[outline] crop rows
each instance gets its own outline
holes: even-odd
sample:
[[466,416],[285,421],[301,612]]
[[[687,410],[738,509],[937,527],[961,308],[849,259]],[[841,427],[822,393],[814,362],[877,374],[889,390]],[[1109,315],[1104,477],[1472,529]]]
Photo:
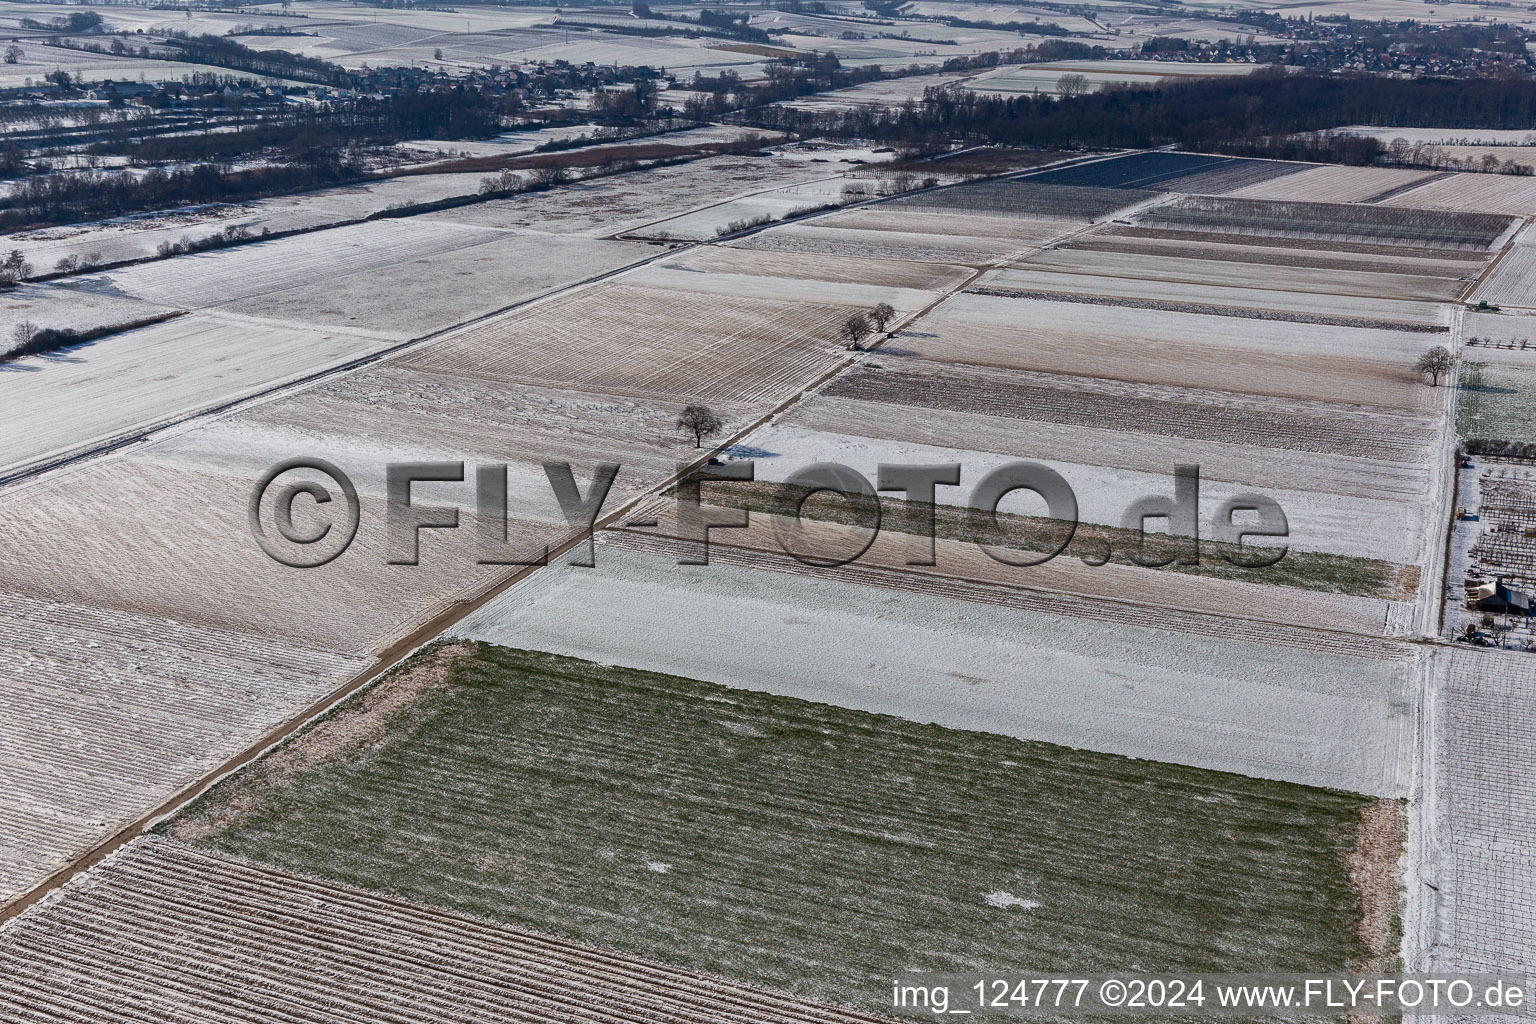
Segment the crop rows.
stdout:
[[[1443,324],[1297,311],[1276,310],[1257,305],[1221,305],[1203,302],[1173,301],[1112,294],[1089,294],[1064,287],[1060,290],[1036,290],[996,286],[977,286],[968,290],[971,294],[1025,300],[1043,300],[1067,303],[1111,306],[1179,313],[1296,323],[1349,328],[1429,333],[1445,333],[1450,329]],[[1319,305],[1332,306],[1337,303],[1324,299]],[[1197,295],[1210,289],[1196,289]],[[1165,293],[1173,289],[1165,287],[1160,290]],[[1073,279],[1064,277],[1064,283]],[[1047,279],[1041,283],[1054,283]]]
[[[1110,159],[1096,160],[1065,168],[1044,171],[1030,176],[1028,180],[1062,186],[1103,187],[1125,190],[1185,191],[1180,186],[1187,177],[1228,169],[1246,164],[1253,164],[1267,171],[1272,168],[1295,169],[1300,165],[1189,153],[1153,151],[1130,154]],[[1147,198],[1157,193],[1148,191]]]
[[1489,252],[1460,249],[1428,249],[1399,245],[1352,242],[1330,237],[1321,247],[1317,239],[1262,236],[1256,240],[1254,236],[1233,231],[1205,230],[1179,230],[1168,228],[1106,224],[1095,230],[1095,236],[1166,242],[1196,246],[1219,245],[1245,248],[1259,246],[1269,249],[1289,249],[1316,252],[1321,248],[1334,257],[1346,254],[1388,256],[1399,259],[1424,260],[1426,268],[1443,269],[1440,265],[1449,262],[1461,262],[1474,269],[1490,260]]
[[1140,256],[1206,260],[1255,266],[1281,266],[1314,271],[1336,271],[1417,276],[1459,281],[1470,280],[1481,265],[1476,263],[1432,260],[1424,258],[1394,258],[1311,249],[1296,251],[1251,241],[1245,245],[1226,243],[1149,239],[1094,233],[1063,243],[1060,251],[1073,251],[1132,254]]
[[[1147,282],[1126,287],[1152,289],[1149,296],[1164,299],[1186,297],[1194,301],[1332,313],[1344,305],[1353,316],[1436,320],[1440,311],[1427,304],[1454,300],[1462,289],[1462,282],[1420,273],[1369,272],[1360,267],[1330,267],[1297,266],[1279,275],[1268,265],[1245,260],[1251,250],[1204,254],[1203,258],[1184,252],[1155,254],[1098,252],[1070,245],[1034,254],[1013,265],[1016,272],[1045,272]],[[1310,308],[1308,295],[1344,296],[1349,300]],[[1081,290],[1090,292],[1103,285],[1090,279]],[[1200,290],[1190,291],[1180,286],[1197,286]],[[1049,284],[1050,277],[1035,278]]]
[[[1138,597],[1128,576],[1113,583],[1137,622],[1104,615],[1122,604],[1102,599],[1091,584],[1069,588],[1100,609],[1090,618],[1076,619],[1050,603],[1063,588],[1025,587],[1045,602],[1039,611],[950,596],[952,580],[934,576],[925,592],[854,581],[872,568],[856,562],[849,580],[721,562],[701,571],[678,566],[676,547],[650,555],[608,545],[600,549],[597,571],[558,570],[513,587],[454,628],[455,635],[694,678],[937,725],[1273,779],[1393,795],[1403,792],[1406,716],[1396,705],[1408,691],[1410,665],[1397,657],[1379,658],[1245,638],[1262,624],[1230,624],[1242,633],[1187,632],[1142,623],[1149,581]],[[692,636],[733,638],[731,643],[678,644],[669,623],[688,621]],[[1360,653],[1372,637],[1329,631],[1324,643],[1342,642]],[[1269,635],[1298,635],[1295,626],[1274,624]],[[1336,601],[1333,596],[1296,592],[1296,600]],[[909,575],[896,561],[893,583]],[[878,652],[879,672],[870,671],[872,652]],[[1217,615],[1205,629],[1230,621]]]
[[1213,394],[1169,389],[1161,394],[1134,394],[1127,388],[1081,378],[1039,378],[1032,384],[1028,376],[950,364],[935,372],[884,371],[842,374],[821,391],[828,396],[945,410],[957,410],[1055,423],[1322,453],[1346,452],[1361,457],[1411,464],[1422,462],[1431,435],[1426,429],[1404,423],[1402,417],[1381,417],[1355,412],[1291,407],[1282,412],[1265,403],[1216,402]]
[[6,595],[0,604],[0,674],[8,683],[0,692],[0,749],[7,751],[5,804],[11,826],[0,837],[0,903],[35,883],[40,862],[57,869],[109,834],[124,807],[146,809],[238,750],[252,718],[276,720],[301,708],[362,666],[362,661],[276,640],[190,627],[172,620]]
[[146,1007],[163,1024],[495,1024],[676,1024],[876,1024],[873,1018],[753,989],[687,971],[245,863],[153,838],[133,845],[60,900],[0,933],[0,1013],[17,1024],[65,1020],[114,1024],[143,1021]]
[[1191,194],[1224,195],[1259,184],[1294,175],[1307,169],[1306,165],[1276,161],[1235,159],[1219,166],[1204,170],[1197,170],[1158,183],[1158,189]]
[[1455,211],[1477,210],[1492,214],[1528,216],[1536,213],[1536,178],[1501,174],[1458,173],[1445,177],[1438,177],[1383,201],[1387,207],[1409,207]]
[[1536,920],[1529,911],[1536,894],[1536,875],[1531,869],[1536,853],[1536,749],[1528,740],[1536,728],[1536,686],[1529,654],[1458,648],[1452,654],[1436,703],[1441,715],[1434,754],[1441,812],[1437,825],[1443,852],[1440,882],[1449,899],[1441,905],[1450,920],[1440,953],[1449,969],[1527,974],[1536,972]]
[[[1003,219],[992,226],[993,233],[985,235],[955,235],[931,233],[916,225],[907,230],[870,228],[821,222],[814,225],[798,225],[761,232],[731,243],[739,248],[824,256],[855,257],[910,261],[923,263],[988,264],[1035,244],[1058,237],[1062,227],[1061,222],[1026,221],[1012,222],[1048,226],[1049,230],[1037,232],[1038,239],[1009,237],[1002,231],[1011,223]],[[899,214],[885,212],[880,215],[897,227]]]
[[939,239],[953,239],[957,245],[969,239],[979,242],[1005,243],[1012,248],[1049,242],[1072,232],[1075,226],[1069,221],[1023,217],[1012,217],[944,210],[895,209],[883,205],[847,210],[821,219],[805,228],[826,227],[858,231],[861,236],[881,231],[900,236],[932,236]]
[[1384,192],[1413,186],[1433,178],[1429,172],[1387,168],[1328,165],[1304,168],[1293,164],[1302,172],[1282,179],[1262,182],[1228,193],[1233,198],[1331,203],[1367,202]]
[[937,210],[952,210],[970,214],[981,213],[1089,222],[1102,219],[1117,210],[1156,197],[1156,192],[1127,189],[1039,183],[1032,180],[996,180],[954,186],[896,199],[887,205],[894,209]]
[[[511,925],[826,1001],[874,1010],[887,1005],[891,972],[912,965],[936,972],[1000,958],[1090,966],[1118,962],[1212,963],[1239,969],[1278,957],[1333,963],[1355,952],[1353,896],[1334,844],[1346,841],[1363,797],[930,726],[885,716],[559,656],[482,645],[452,665],[445,683],[409,710],[406,727],[366,752],[337,754],[299,776],[255,773],[233,782],[176,825],[216,849],[288,872],[333,879]],[[988,906],[986,896],[1003,890],[1017,896],[1025,907]],[[1295,840],[1275,845],[1272,831],[1282,820],[1294,826]],[[1156,837],[1136,824],[1153,806],[1160,810]],[[1080,861],[1102,866],[1093,881],[1071,867]],[[1081,929],[1082,914],[1091,912],[1103,927]]]
[[469,328],[453,338],[401,358],[399,365],[440,373],[469,375],[480,379],[549,385],[608,394],[658,398],[685,403],[694,400],[739,402],[770,401],[798,390],[836,362],[837,327],[849,313],[849,307],[677,292],[615,284],[596,287],[558,303],[544,304]]
[[1536,307],[1536,244],[1517,244],[1508,251],[1489,276],[1469,298],[1473,301],[1485,301],[1495,306]]
[[828,282],[926,290],[947,290],[964,282],[970,273],[967,268],[938,264],[920,264],[907,261],[838,258],[801,254],[786,254],[768,250],[721,246],[700,247],[671,259],[663,265],[718,274],[744,275],[791,280],[812,280]]
[[1139,225],[1186,230],[1212,230],[1232,233],[1330,239],[1403,246],[1486,249],[1509,227],[1509,217],[1497,214],[1306,202],[1249,200],[1217,197],[1190,197],[1150,209],[1138,216]]
[[929,359],[1151,383],[1415,410],[1428,406],[1430,396],[1412,372],[1412,361],[1425,346],[1422,334],[1322,325],[1301,333],[1284,321],[1233,318],[1120,306],[1069,303],[1054,295],[1047,302],[993,297],[968,292],[943,303],[925,322],[936,337],[904,336],[902,345]]

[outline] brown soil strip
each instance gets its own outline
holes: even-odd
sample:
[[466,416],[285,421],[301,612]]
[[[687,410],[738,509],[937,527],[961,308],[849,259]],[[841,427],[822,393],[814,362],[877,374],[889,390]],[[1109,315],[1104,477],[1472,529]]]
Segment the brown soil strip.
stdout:
[[329,761],[346,759],[366,750],[377,750],[410,734],[400,728],[400,717],[430,692],[446,688],[452,667],[475,653],[475,644],[463,641],[437,644],[385,676],[359,696],[352,697],[268,754],[241,779],[245,785],[231,793],[228,799],[197,818],[177,818],[167,832],[174,838],[196,841],[220,833],[241,816],[261,805],[263,795],[296,775]]
[[1391,971],[1399,952],[1404,898],[1403,881],[1400,863],[1406,844],[1407,828],[1405,803],[1399,800],[1377,799],[1361,808],[1354,848],[1345,855],[1351,885],[1357,897],[1359,912],[1356,934],[1369,951],[1370,960],[1358,968],[1370,973]]

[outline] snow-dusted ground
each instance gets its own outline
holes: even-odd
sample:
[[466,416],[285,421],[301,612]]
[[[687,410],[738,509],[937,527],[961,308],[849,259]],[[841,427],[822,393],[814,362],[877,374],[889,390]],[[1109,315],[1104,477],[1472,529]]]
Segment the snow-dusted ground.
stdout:
[[1305,169],[1295,174],[1251,185],[1228,193],[1230,197],[1296,201],[1329,202],[1342,203],[1366,201],[1395,188],[1426,180],[1432,176],[1432,172],[1406,169],[1327,165]]
[[[1251,275],[1226,274],[1228,280],[1249,276],[1252,285],[1223,284],[1215,266],[1197,267],[1201,274],[1184,273],[1185,277],[1204,276],[1204,281],[1179,281],[1180,267],[1174,266],[1168,279],[1157,280],[1129,268],[1133,276],[1118,275],[1115,261],[1099,261],[1100,274],[1074,273],[1071,269],[1048,265],[1037,268],[1033,263],[991,272],[976,286],[1098,297],[1109,299],[1140,299],[1330,316],[1343,315],[1424,325],[1446,324],[1449,318],[1448,308],[1440,303],[1377,297],[1383,292],[1392,292],[1398,283],[1382,279],[1389,275],[1351,275],[1341,272],[1334,274],[1337,290],[1329,294],[1319,288],[1290,290],[1276,278],[1272,268],[1256,267]],[[1265,287],[1266,276],[1276,287]]]
[[1506,975],[1536,975],[1536,919],[1529,910],[1536,899],[1536,798],[1536,749],[1529,740],[1536,725],[1536,655],[1461,647],[1438,652],[1433,663],[1429,696],[1430,742],[1424,792],[1418,806],[1426,834],[1425,858],[1409,881],[1413,904],[1421,906],[1425,969],[1452,972],[1496,972]]
[[[1023,260],[1013,271],[997,275],[999,282],[1024,289],[1032,285],[1017,282],[1017,275],[1030,271],[1036,286],[1049,286],[1054,290],[1071,290],[1080,276],[1087,278],[1081,290],[1098,294],[1113,294],[1094,279],[1107,278],[1144,282],[1140,293],[1146,297],[1224,304],[1306,310],[1301,294],[1333,296],[1331,304],[1310,306],[1314,311],[1443,323],[1444,315],[1430,303],[1455,299],[1463,284],[1458,280],[1418,274],[1287,267],[1279,274],[1273,265],[1226,260],[1052,248]],[[1168,284],[1198,286],[1200,291],[1162,290]],[[1396,306],[1385,300],[1411,300],[1424,305]],[[1063,282],[1052,284],[1043,271],[1063,275]],[[1133,286],[1125,285],[1124,295],[1138,295]]]
[[1536,177],[1495,174],[1457,173],[1447,177],[1429,181],[1382,201],[1387,206],[1493,213],[1527,216],[1536,215]]
[[1383,794],[1402,794],[1409,722],[1404,710],[1411,657],[1362,658],[1114,624],[1063,620],[1058,616],[727,565],[682,567],[672,559],[605,544],[598,548],[596,569],[550,567],[493,600],[453,630],[455,635],[679,675],[948,725],[1254,775]]
[[763,217],[781,220],[789,216],[845,201],[844,190],[849,181],[841,175],[834,175],[820,179],[787,186],[734,200],[648,226],[638,233],[648,237],[696,241],[712,239],[736,222],[750,222]]
[[51,271],[60,257],[98,254],[101,263],[152,257],[161,243],[205,238],[226,227],[242,225],[258,236],[264,228],[274,233],[311,228],[360,218],[396,206],[476,193],[485,175],[457,173],[412,175],[237,204],[224,204],[124,217],[93,223],[58,226],[0,236],[0,250],[20,249],[40,272]]
[[194,314],[43,355],[36,355],[0,365],[0,400],[7,441],[0,458],[0,470],[12,469],[46,457],[81,448],[151,424],[163,422],[385,347],[389,339],[377,335],[308,329],[217,314]]
[[[880,463],[945,464],[958,461],[962,466],[961,487],[939,487],[937,498],[942,504],[965,505],[972,485],[993,469],[1021,458],[1018,454],[977,451],[843,435],[777,423],[754,432],[745,439],[745,446],[774,456],[757,459],[756,478],[780,482],[797,471],[822,461],[849,465],[873,482]],[[1298,489],[1275,488],[1264,491],[1284,508],[1290,525],[1290,542],[1296,550],[1335,553],[1402,563],[1413,561],[1421,545],[1422,522],[1399,515],[1400,499],[1371,499]],[[1167,468],[1161,473],[1107,467],[1046,458],[1040,460],[1062,475],[1075,492],[1082,521],[1118,527],[1128,505],[1143,495],[1171,495],[1173,464],[1182,460],[1178,441],[1166,440]],[[1202,523],[1207,523],[1217,507],[1230,496],[1255,490],[1250,483],[1206,478],[1201,479]],[[1017,511],[1038,512],[1032,505]]]
[[1218,64],[1128,60],[1102,61],[1085,60],[1006,66],[976,77],[966,83],[966,88],[982,94],[1013,95],[1038,92],[1048,95],[1056,94],[1059,80],[1066,74],[1082,74],[1092,89],[1112,84],[1150,85],[1164,78],[1182,79],[1250,74],[1262,65],[1252,64]]
[[1528,129],[1446,128],[1384,127],[1355,125],[1342,127],[1338,131],[1361,136],[1374,137],[1388,144],[1397,139],[1403,139],[1411,144],[1420,143],[1439,145],[1461,144],[1490,146],[1500,148],[1530,144],[1536,140],[1536,133]]
[[925,358],[1124,380],[1415,410],[1431,405],[1431,391],[1411,372],[1414,361],[1431,345],[1444,342],[1443,335],[1194,314],[1128,307],[995,297],[966,293],[949,299],[924,321],[922,331],[902,333],[898,347]]

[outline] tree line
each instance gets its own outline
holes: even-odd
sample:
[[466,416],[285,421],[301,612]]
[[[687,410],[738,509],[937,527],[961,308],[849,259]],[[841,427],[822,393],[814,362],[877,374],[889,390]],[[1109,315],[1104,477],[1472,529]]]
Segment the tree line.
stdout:
[[[1172,143],[1188,150],[1260,154],[1261,142],[1353,124],[1412,127],[1527,128],[1536,121],[1536,82],[1521,76],[1486,79],[1405,79],[1286,71],[1266,68],[1247,76],[1110,88],[1069,97],[1039,95],[989,96],[951,88],[929,88],[922,100],[891,108],[866,107],[824,112],[749,102],[746,120],[759,127],[844,139],[871,139],[916,151],[944,147],[956,142],[1059,148],[1141,148]],[[1371,156],[1372,144],[1339,138],[1297,144],[1316,158],[1337,152],[1350,162]]]

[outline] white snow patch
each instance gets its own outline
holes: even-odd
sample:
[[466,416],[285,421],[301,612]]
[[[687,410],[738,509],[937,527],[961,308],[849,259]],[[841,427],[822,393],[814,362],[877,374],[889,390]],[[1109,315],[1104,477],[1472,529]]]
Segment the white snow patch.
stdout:
[[1002,909],[1015,908],[1025,910],[1031,910],[1041,906],[1038,902],[1017,897],[1008,892],[1000,890],[983,895],[985,900],[990,906]]

